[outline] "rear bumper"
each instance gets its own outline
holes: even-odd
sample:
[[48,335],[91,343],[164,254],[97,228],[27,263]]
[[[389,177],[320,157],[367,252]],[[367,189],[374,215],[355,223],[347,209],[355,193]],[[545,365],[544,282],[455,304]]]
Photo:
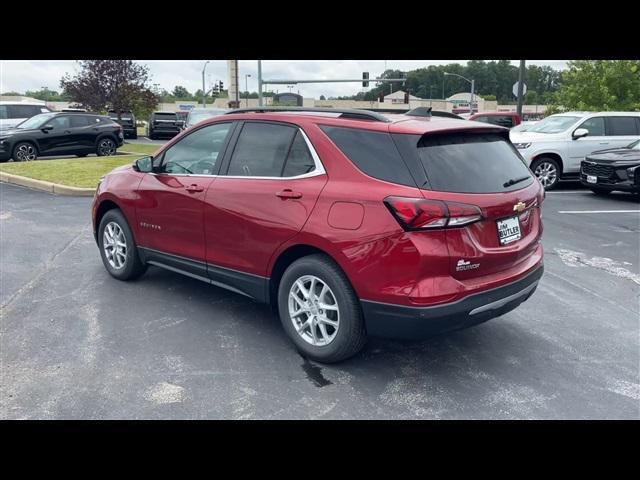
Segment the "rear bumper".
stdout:
[[519,280],[504,286],[471,295],[455,302],[431,307],[414,307],[361,300],[368,335],[382,337],[404,339],[421,339],[437,334],[472,326],[502,315],[514,309],[533,294],[544,271],[543,263],[540,263],[535,269]]

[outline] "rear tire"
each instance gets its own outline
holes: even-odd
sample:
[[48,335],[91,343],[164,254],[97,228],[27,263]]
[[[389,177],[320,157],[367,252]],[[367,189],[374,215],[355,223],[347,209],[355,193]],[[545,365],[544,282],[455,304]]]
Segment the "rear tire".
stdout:
[[539,180],[540,182],[547,191],[553,190],[557,187],[561,174],[561,169],[558,161],[550,157],[539,157],[531,165],[530,169]]
[[[364,347],[367,338],[360,303],[347,278],[338,265],[325,255],[315,254],[298,259],[287,268],[282,277],[278,292],[278,311],[284,329],[302,355],[318,362],[331,363],[342,361],[356,354]],[[306,309],[301,308],[301,303],[308,304]],[[300,302],[293,300],[292,295],[296,295]],[[298,288],[301,283],[305,290]]]
[[36,160],[38,156],[38,152],[36,147],[33,143],[29,142],[20,142],[15,145],[13,152],[12,157],[14,161],[31,161]]
[[143,263],[139,256],[137,248],[130,228],[122,212],[118,209],[112,209],[105,213],[100,222],[98,230],[98,245],[103,263],[110,275],[117,279],[125,281],[137,278],[143,274],[147,270],[147,265]]
[[99,156],[108,156],[115,155],[117,150],[117,146],[115,142],[112,138],[107,137],[99,138],[95,153]]

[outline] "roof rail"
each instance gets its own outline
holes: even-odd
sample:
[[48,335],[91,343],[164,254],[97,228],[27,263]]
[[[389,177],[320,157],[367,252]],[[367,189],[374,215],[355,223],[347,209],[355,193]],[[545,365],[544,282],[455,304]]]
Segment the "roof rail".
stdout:
[[457,115],[449,112],[443,111],[432,110],[432,107],[416,107],[405,114],[411,116],[426,117],[430,117],[434,116],[451,118],[460,119],[465,119]]
[[391,120],[380,114],[368,110],[350,109],[323,108],[309,107],[280,107],[269,106],[265,107],[255,107],[241,108],[230,111],[224,114],[248,113],[251,112],[261,113],[276,112],[284,112],[293,111],[306,112],[339,113],[341,118],[346,118],[377,121],[390,123]]

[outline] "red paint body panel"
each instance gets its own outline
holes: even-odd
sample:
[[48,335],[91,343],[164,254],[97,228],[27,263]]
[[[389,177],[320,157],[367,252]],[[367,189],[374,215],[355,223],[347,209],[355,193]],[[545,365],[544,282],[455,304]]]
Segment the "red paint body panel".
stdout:
[[[269,259],[279,246],[297,234],[302,228],[313,208],[320,192],[327,181],[327,175],[286,181],[265,179],[231,178],[218,177],[208,190],[204,203],[206,250],[206,261],[211,264],[261,276],[269,276],[267,269]],[[275,195],[286,188],[301,194],[301,198],[281,198]]]

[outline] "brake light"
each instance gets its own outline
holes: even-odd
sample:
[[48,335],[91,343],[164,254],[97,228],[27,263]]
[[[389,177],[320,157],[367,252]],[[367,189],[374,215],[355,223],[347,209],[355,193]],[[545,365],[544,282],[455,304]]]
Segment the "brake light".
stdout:
[[433,229],[451,227],[459,227],[471,224],[481,219],[482,215],[480,208],[474,205],[436,200],[390,196],[383,201],[404,229],[411,230]]

